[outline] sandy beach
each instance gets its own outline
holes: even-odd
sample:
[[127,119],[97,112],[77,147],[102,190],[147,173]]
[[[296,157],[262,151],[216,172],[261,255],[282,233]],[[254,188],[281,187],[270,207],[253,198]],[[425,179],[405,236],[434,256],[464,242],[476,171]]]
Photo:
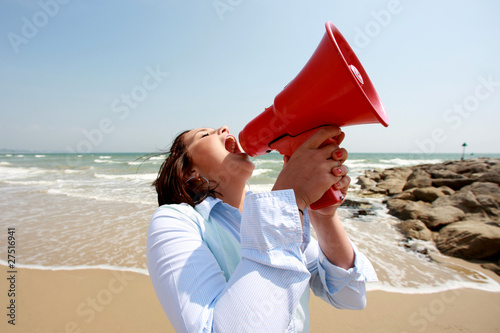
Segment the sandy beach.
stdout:
[[[148,276],[139,273],[103,269],[47,270],[21,268],[16,270],[15,279],[15,325],[9,324],[8,294],[10,281],[7,266],[0,266],[6,278],[2,278],[0,284],[2,309],[4,313],[0,327],[2,332],[38,332],[42,333],[113,332],[174,332],[157,299]],[[490,292],[468,289],[457,289],[439,293],[423,294],[408,294],[373,291],[368,292],[368,305],[364,311],[337,310],[328,306],[322,300],[311,296],[311,332],[500,332],[500,293]],[[499,277],[477,265],[464,263],[474,267],[499,282]]]
[[[0,203],[0,226],[4,233],[0,240],[4,252],[0,262],[0,306],[3,310],[0,321],[0,332],[46,333],[121,332],[141,333],[174,332],[156,297],[146,269],[145,240],[149,220],[156,207],[154,194],[149,184],[156,175],[161,159],[152,160],[142,165],[139,173],[135,154],[73,156],[69,164],[65,155],[4,156],[0,166],[2,199]],[[439,255],[432,243],[411,243],[415,248],[426,247],[435,260],[431,261],[414,251],[408,251],[402,244],[402,234],[396,229],[397,219],[388,215],[381,199],[372,199],[365,215],[357,214],[355,208],[345,208],[341,212],[344,225],[352,240],[370,259],[378,274],[380,285],[372,284],[366,309],[362,311],[336,310],[312,295],[310,305],[312,332],[500,332],[500,294],[499,289],[500,277],[476,264]],[[354,176],[374,167],[388,168],[402,164],[419,164],[420,160],[403,160],[400,155],[353,155],[350,167]],[[281,167],[281,155],[270,155],[256,161],[257,171],[253,190],[263,190],[272,183]],[[12,227],[16,263],[12,274],[7,266],[7,236]],[[365,202],[353,192],[350,197]]]

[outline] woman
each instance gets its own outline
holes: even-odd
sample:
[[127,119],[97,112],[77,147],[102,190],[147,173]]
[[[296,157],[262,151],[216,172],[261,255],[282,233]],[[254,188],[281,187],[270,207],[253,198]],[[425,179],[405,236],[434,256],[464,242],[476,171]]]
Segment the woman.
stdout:
[[[348,153],[333,143],[319,148],[327,138],[337,137],[339,145],[344,136],[338,127],[328,126],[321,129],[312,136],[288,159],[278,177],[271,192],[263,193],[247,193],[245,187],[255,167],[225,126],[218,129],[200,128],[184,132],[175,140],[155,182],[160,208],[153,214],[148,232],[147,255],[149,273],[158,298],[176,332],[309,332],[308,302],[310,288],[318,296],[337,308],[362,309],[366,305],[365,281],[377,280],[370,262],[350,243],[336,212],[337,205],[313,211],[306,208],[318,199],[332,186],[346,194],[350,182],[344,162]],[[310,223],[316,229],[317,241],[310,237]]]

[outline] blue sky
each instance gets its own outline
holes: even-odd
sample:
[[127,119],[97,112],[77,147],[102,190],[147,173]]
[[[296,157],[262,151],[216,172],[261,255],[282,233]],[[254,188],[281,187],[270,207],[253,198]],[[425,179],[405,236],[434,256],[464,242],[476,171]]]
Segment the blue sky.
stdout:
[[154,152],[168,146],[175,135],[182,130],[196,127],[228,125],[235,134],[274,101],[275,96],[304,66],[325,33],[325,21],[331,21],[338,27],[358,56],[380,95],[391,122],[388,128],[378,124],[344,127],[347,136],[344,145],[350,152],[461,152],[463,141],[468,143],[467,151],[477,153],[500,153],[500,5],[498,1],[416,0],[302,1],[295,0],[265,1],[223,0],[183,1],[157,0],[116,1],[78,0],[3,0],[0,5],[0,148],[72,152]]

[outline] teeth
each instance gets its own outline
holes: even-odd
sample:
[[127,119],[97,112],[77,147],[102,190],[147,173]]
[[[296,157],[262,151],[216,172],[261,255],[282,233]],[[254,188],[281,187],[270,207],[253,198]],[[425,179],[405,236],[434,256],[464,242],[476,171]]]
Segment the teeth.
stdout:
[[[234,137],[230,136],[229,135],[226,139],[226,149],[231,153],[235,153],[236,149],[236,141]],[[229,139],[230,141],[230,142],[228,141]]]

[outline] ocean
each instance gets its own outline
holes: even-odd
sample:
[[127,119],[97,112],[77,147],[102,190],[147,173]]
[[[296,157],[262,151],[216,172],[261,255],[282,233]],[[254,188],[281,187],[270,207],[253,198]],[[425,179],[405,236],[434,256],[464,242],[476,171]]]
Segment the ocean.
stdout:
[[[16,266],[51,270],[66,269],[99,268],[132,271],[147,274],[145,251],[147,230],[150,218],[157,207],[156,194],[151,185],[164,158],[162,155],[144,159],[145,154],[136,153],[68,154],[33,154],[1,153],[0,158],[0,232],[4,233],[0,245],[7,254],[7,238],[8,228],[15,228],[16,242]],[[348,199],[362,202],[363,210],[353,207],[341,207],[338,212],[353,243],[370,259],[376,270],[380,281],[368,284],[368,290],[381,290],[400,293],[428,293],[464,287],[490,291],[500,291],[500,285],[480,272],[443,259],[432,242],[416,241],[407,242],[397,229],[398,220],[388,214],[381,198],[362,198],[357,193],[356,178],[366,170],[415,165],[423,163],[437,163],[447,160],[460,159],[460,154],[409,155],[403,154],[350,153],[347,163],[352,181]],[[269,191],[282,166],[282,156],[275,152],[251,160],[257,165],[248,187],[253,192]],[[500,158],[500,154],[487,154],[483,156]],[[0,264],[7,265],[6,254]],[[422,253],[428,251],[433,259]],[[473,159],[481,156],[466,156]]]

